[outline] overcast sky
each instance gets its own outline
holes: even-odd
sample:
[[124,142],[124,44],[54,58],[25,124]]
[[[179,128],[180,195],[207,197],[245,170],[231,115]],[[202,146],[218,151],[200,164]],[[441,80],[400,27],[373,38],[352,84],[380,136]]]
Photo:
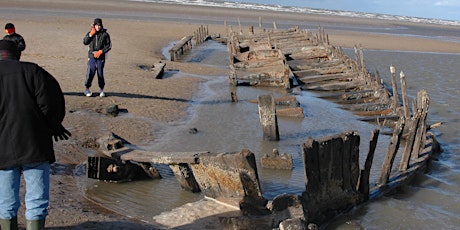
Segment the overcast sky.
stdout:
[[280,0],[238,0],[241,2],[246,2],[261,3],[279,5],[300,6],[302,7],[352,11],[375,13],[416,17],[442,19],[460,21],[460,0]]

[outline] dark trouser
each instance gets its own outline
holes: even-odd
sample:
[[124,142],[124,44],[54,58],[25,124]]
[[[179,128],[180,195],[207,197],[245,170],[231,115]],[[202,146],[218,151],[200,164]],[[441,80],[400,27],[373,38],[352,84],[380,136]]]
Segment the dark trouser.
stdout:
[[87,72],[86,76],[85,85],[86,88],[90,88],[92,84],[93,79],[97,70],[98,82],[99,88],[103,91],[105,84],[103,71],[105,63],[105,60],[96,59],[92,58],[89,58],[87,68]]

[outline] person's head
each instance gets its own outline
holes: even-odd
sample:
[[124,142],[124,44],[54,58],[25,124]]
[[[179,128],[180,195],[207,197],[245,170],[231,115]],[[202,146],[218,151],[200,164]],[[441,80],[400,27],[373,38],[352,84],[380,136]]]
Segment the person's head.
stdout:
[[10,23],[7,23],[5,26],[5,33],[9,35],[15,33],[15,29],[14,24]]
[[103,28],[102,19],[98,18],[94,19],[93,25],[97,31],[101,30]]
[[12,41],[6,40],[0,40],[0,60],[19,60],[20,54],[20,53],[17,47],[17,44]]

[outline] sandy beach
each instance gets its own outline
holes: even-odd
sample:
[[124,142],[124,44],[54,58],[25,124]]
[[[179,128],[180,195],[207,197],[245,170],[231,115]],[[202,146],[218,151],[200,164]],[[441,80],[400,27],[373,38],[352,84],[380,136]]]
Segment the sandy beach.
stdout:
[[[318,25],[352,25],[360,27],[399,27],[404,25],[422,30],[447,31],[455,31],[459,28],[433,25],[422,25],[390,21],[311,15],[305,15],[259,11],[252,12],[245,10],[196,7],[111,0],[94,1],[86,0],[6,0],[1,2],[0,17],[2,25],[11,22],[15,24],[17,33],[21,34],[25,39],[27,46],[20,60],[36,63],[43,67],[58,80],[65,95],[67,112],[64,124],[72,134],[71,140],[57,142],[55,146],[57,161],[53,168],[51,179],[51,191],[50,212],[45,225],[51,229],[150,229],[158,227],[128,217],[111,212],[88,201],[75,183],[73,172],[76,166],[97,153],[95,140],[108,132],[113,132],[134,145],[142,146],[155,141],[154,133],[162,127],[185,117],[189,99],[193,97],[200,83],[206,80],[191,75],[219,76],[227,75],[225,70],[193,63],[170,62],[163,55],[163,49],[173,42],[193,33],[201,25],[207,25],[211,34],[226,34],[225,22],[236,27],[238,18],[245,24],[258,24],[258,16],[270,22],[274,20],[301,26],[307,24],[309,28],[316,29]],[[398,50],[432,52],[460,53],[460,43],[443,41],[421,37],[409,37],[341,30],[326,30],[333,45],[343,47],[352,47],[358,45],[366,49]],[[108,29],[113,45],[105,67],[107,97],[103,98],[95,96],[98,92],[97,81],[93,81],[93,97],[83,96],[87,57],[87,49],[81,41],[96,16],[102,18],[104,27]],[[166,62],[166,69],[174,69],[190,75],[179,78],[154,79],[148,68],[158,61]],[[107,106],[116,104],[134,116],[119,118],[106,116],[103,112]],[[22,228],[24,226],[24,204],[22,204],[19,219]]]

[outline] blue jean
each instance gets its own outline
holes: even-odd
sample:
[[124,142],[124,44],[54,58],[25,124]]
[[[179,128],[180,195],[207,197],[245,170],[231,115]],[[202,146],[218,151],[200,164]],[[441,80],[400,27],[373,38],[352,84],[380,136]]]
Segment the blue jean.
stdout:
[[105,60],[103,59],[99,59],[89,58],[88,61],[87,67],[87,71],[85,83],[85,87],[89,89],[92,85],[92,82],[94,77],[97,71],[98,82],[98,85],[101,90],[103,90],[105,85],[104,74],[104,70]]
[[0,181],[3,183],[0,187],[0,219],[9,219],[16,218],[20,204],[20,197],[19,193],[21,172],[23,173],[26,186],[25,202],[26,206],[25,216],[27,220],[35,220],[44,219],[48,214],[50,179],[50,166],[49,162],[40,162],[38,163],[25,164],[19,167],[14,167],[0,170]]

